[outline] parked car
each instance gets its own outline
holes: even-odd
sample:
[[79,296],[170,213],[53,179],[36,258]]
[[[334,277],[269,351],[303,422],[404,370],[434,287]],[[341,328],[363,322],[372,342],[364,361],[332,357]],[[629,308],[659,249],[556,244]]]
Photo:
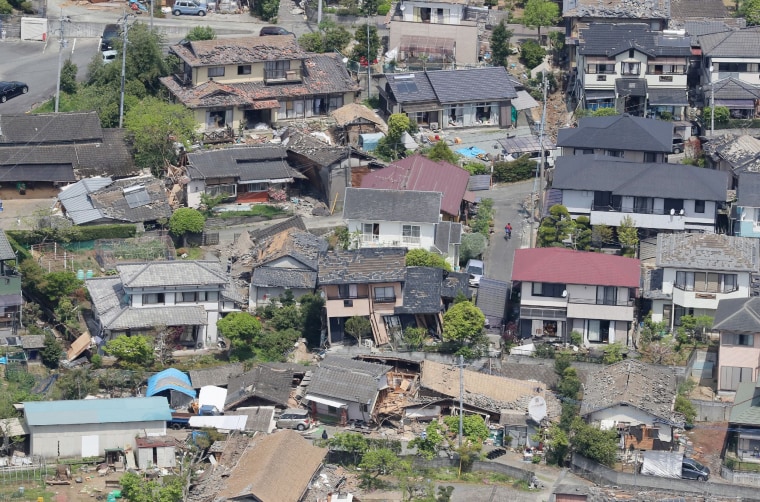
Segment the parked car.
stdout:
[[706,481],[709,479],[710,469],[692,458],[684,457],[682,464],[682,472],[681,477],[684,479],[691,479],[701,481]]
[[108,50],[102,52],[102,62],[105,64],[113,62],[116,58],[118,54],[118,51],[114,50]]
[[27,84],[19,81],[2,81],[0,84],[0,103],[5,103],[9,99],[27,93],[29,89]]
[[185,15],[197,15],[202,17],[205,16],[208,11],[208,5],[204,2],[198,2],[191,0],[177,0],[172,8],[172,12],[174,16]]
[[278,35],[290,35],[293,33],[281,27],[273,26],[266,26],[260,29],[259,36]]
[[684,151],[684,142],[683,138],[677,137],[679,138],[673,138],[673,142],[672,153],[677,154],[678,154]]
[[480,280],[484,274],[484,262],[480,260],[470,259],[466,265],[465,271],[469,276],[469,285],[472,287],[479,287]]
[[120,25],[116,24],[107,24],[104,29],[103,33],[101,37],[100,46],[100,50],[101,52],[113,50],[114,48],[113,44],[113,40],[119,37],[121,33]]
[[309,411],[304,409],[285,409],[276,420],[276,426],[279,428],[296,429],[299,431],[303,431],[308,429],[312,426],[312,422],[309,416]]

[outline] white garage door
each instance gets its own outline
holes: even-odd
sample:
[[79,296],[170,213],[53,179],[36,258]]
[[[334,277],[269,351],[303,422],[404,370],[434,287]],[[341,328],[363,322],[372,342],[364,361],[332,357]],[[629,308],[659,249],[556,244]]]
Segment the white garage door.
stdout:
[[91,436],[82,436],[82,448],[81,457],[95,457],[99,456],[99,438],[96,434]]

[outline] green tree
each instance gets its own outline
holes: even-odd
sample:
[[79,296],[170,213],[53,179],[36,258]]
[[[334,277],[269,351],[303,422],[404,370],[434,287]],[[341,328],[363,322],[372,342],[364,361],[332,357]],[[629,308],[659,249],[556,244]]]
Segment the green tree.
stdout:
[[523,24],[529,28],[537,28],[539,41],[541,38],[541,27],[552,26],[556,24],[560,18],[558,4],[550,0],[528,0],[525,6],[523,17]]
[[174,476],[168,476],[162,479],[161,483],[152,480],[148,480],[137,474],[130,472],[125,474],[120,478],[121,490],[123,496],[131,502],[182,502],[184,497],[183,490],[183,484],[181,478]]
[[427,338],[427,333],[425,329],[417,327],[410,328],[403,329],[403,339],[407,346],[412,349],[419,349],[423,347]]
[[737,12],[740,17],[744,17],[748,26],[755,26],[760,24],[760,0],[737,0],[739,7]]
[[75,368],[60,375],[55,384],[56,389],[55,393],[58,398],[65,400],[77,400],[82,399],[88,395],[96,393],[98,389],[98,384],[97,379],[93,378],[89,371],[84,368]]
[[467,234],[463,234],[461,238],[460,251],[460,260],[464,262],[470,259],[480,257],[486,250],[488,242],[487,238],[481,233],[471,233]]
[[76,78],[78,70],[78,66],[73,63],[71,59],[67,59],[61,69],[60,91],[70,94],[76,94],[78,87]]
[[7,0],[0,0],[0,15],[5,15],[14,13],[13,12],[13,8]]
[[491,52],[491,61],[496,66],[507,66],[507,59],[510,53],[510,41],[513,35],[513,32],[507,28],[505,21],[502,19],[492,30],[490,46]]
[[104,352],[115,357],[125,363],[133,365],[145,366],[149,366],[153,363],[154,355],[153,346],[151,341],[147,336],[141,335],[131,336],[121,335],[107,342],[104,348]]
[[591,112],[590,116],[595,117],[599,117],[612,116],[619,115],[615,107],[603,107],[602,108],[598,108],[592,112]]
[[592,229],[591,244],[596,248],[600,250],[605,244],[609,244],[614,242],[613,237],[613,228],[605,224],[600,224],[596,225],[593,225]]
[[269,362],[284,362],[285,356],[292,348],[301,335],[299,331],[289,327],[288,329],[276,331],[262,331],[260,335],[254,339],[251,347],[256,359]]
[[604,347],[603,352],[603,364],[613,364],[618,362],[623,361],[622,346],[619,342],[615,342]]
[[275,310],[271,321],[274,328],[278,330],[295,329],[300,331],[301,327],[302,317],[298,307],[295,305],[283,305]]
[[[322,25],[319,26],[323,33],[323,40],[324,52],[328,52],[343,51],[352,40],[352,36],[348,30],[332,21],[323,21]],[[321,26],[325,25],[323,29]]]
[[261,18],[262,20],[274,23],[276,21],[279,10],[279,6],[280,0],[261,0],[259,1],[253,2],[249,15]]
[[216,31],[210,26],[195,26],[189,31],[185,37],[187,40],[192,41],[213,40],[217,38]]
[[308,344],[312,347],[319,347],[321,343],[321,334],[322,322],[321,313],[326,301],[318,294],[306,294],[299,298],[301,318],[302,336],[306,339]]
[[[715,123],[722,124],[727,123],[730,118],[730,112],[728,108],[724,106],[715,106],[714,119]],[[708,107],[704,107],[702,116],[705,124],[709,125],[713,120],[711,107],[707,106]],[[759,2],[760,4],[760,0],[753,0]]]
[[258,319],[252,315],[246,312],[232,312],[217,321],[217,328],[220,335],[229,341],[230,353],[231,358],[242,360],[250,359],[253,354],[252,344],[257,337],[261,334],[262,326]]
[[556,373],[561,376],[563,376],[565,370],[571,366],[572,358],[572,352],[568,351],[556,351],[554,360],[555,364],[554,368]]
[[538,164],[526,154],[513,161],[505,162],[495,162],[493,168],[493,179],[495,182],[510,183],[530,179],[536,176]]
[[82,286],[82,281],[78,280],[75,273],[71,271],[57,271],[44,274],[42,283],[38,285],[39,289],[52,304],[56,304],[62,299],[70,296],[76,290]]
[[44,346],[40,354],[43,364],[49,368],[53,369],[57,369],[64,352],[61,344],[54,335],[54,334],[48,331],[45,335]]
[[683,414],[686,420],[686,423],[692,424],[696,418],[697,414],[696,410],[693,404],[687,396],[678,394],[676,398],[674,405],[674,411]]
[[328,440],[328,445],[331,450],[334,450],[346,452],[352,455],[353,459],[353,464],[357,464],[359,461],[359,457],[363,455],[369,448],[369,443],[362,433],[345,432],[341,433],[339,432]]
[[570,449],[570,441],[566,432],[560,428],[558,424],[552,424],[548,430],[544,444],[548,454],[547,457],[547,462],[558,465],[564,466],[564,461]]
[[[471,442],[480,444],[487,439],[489,435],[489,431],[482,416],[475,414],[464,415],[462,420],[463,431],[464,437]],[[459,416],[452,416],[444,417],[444,422],[450,431],[455,431],[458,435],[459,420]]]
[[379,5],[380,5],[380,0],[362,0],[361,5],[361,13],[365,16],[373,16],[377,14]]
[[169,226],[170,232],[176,236],[183,238],[183,246],[187,247],[187,233],[202,233],[205,222],[205,218],[198,210],[191,208],[178,208],[172,215],[169,221]]
[[401,460],[395,452],[387,448],[379,448],[377,449],[370,449],[363,454],[361,462],[359,466],[362,470],[362,479],[366,487],[373,487],[377,485],[377,478],[381,475],[385,475],[392,474],[396,469],[400,467]]
[[345,332],[357,339],[358,343],[361,344],[361,339],[372,333],[372,327],[370,321],[367,317],[361,316],[353,316],[346,321],[344,327]]
[[558,384],[558,391],[560,395],[573,401],[578,399],[580,392],[582,388],[582,384],[575,368],[571,367],[568,367],[563,370],[562,377]]
[[557,31],[553,31],[548,34],[548,36],[552,50],[554,50],[557,57],[564,50],[566,43],[565,34],[561,32]]
[[523,62],[528,69],[533,69],[542,63],[543,59],[546,55],[545,49],[534,40],[530,39],[524,42],[521,47],[520,56],[521,61]]
[[191,110],[180,104],[172,104],[157,98],[147,97],[140,102],[140,106],[133,107],[125,114],[124,125],[132,139],[135,163],[141,167],[150,168],[155,175],[159,175],[167,162],[174,163],[178,160],[174,143],[189,144],[197,126]]
[[441,425],[434,421],[425,429],[425,434],[417,437],[408,443],[408,447],[411,449],[417,448],[417,454],[429,460],[435,458],[444,442],[444,438],[441,431]]
[[617,430],[603,430],[587,424],[577,416],[573,422],[571,429],[572,429],[571,443],[576,451],[582,455],[590,459],[607,466],[613,466],[616,459],[618,448]]
[[551,207],[547,216],[542,220],[537,233],[538,247],[552,247],[563,246],[563,241],[570,238],[571,234],[574,234],[575,228],[575,223],[566,207],[558,204]]
[[678,330],[683,330],[685,335],[695,340],[695,341],[703,339],[705,332],[711,330],[713,325],[714,319],[712,316],[704,315],[699,316],[685,315],[680,318],[681,327],[680,325]]
[[458,303],[452,306],[444,313],[443,320],[443,339],[446,341],[452,341],[461,344],[476,341],[483,331],[485,323],[485,316],[481,310],[469,301]]
[[[352,58],[356,60],[363,60],[372,63],[376,60],[381,46],[380,39],[378,35],[377,29],[374,25],[370,25],[368,29],[367,26],[358,26],[355,33],[354,38],[357,42],[354,48]],[[389,128],[390,130],[390,121]]]
[[636,223],[630,215],[626,215],[621,221],[617,230],[618,232],[618,239],[623,250],[624,256],[628,256],[632,257],[635,256],[636,251],[639,241]]
[[318,32],[312,32],[302,35],[298,40],[299,44],[305,51],[317,53],[321,53],[325,52],[324,45],[324,38],[322,33]]
[[454,165],[458,165],[458,161],[459,155],[452,151],[446,143],[445,141],[439,141],[423,155],[434,161],[443,161]]
[[407,252],[405,262],[407,266],[419,266],[440,268],[446,271],[451,271],[451,266],[446,261],[444,257],[434,252],[419,248],[417,249],[413,249]]
[[407,115],[402,113],[393,113],[388,120],[388,134],[378,142],[376,153],[383,158],[395,160],[403,153],[403,144],[402,139],[403,133],[409,131],[411,124]]

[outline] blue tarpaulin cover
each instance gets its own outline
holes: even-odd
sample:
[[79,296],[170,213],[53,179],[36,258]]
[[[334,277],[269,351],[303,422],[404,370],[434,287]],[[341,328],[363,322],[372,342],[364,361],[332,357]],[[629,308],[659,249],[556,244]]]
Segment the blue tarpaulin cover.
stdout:
[[475,158],[479,155],[485,154],[485,151],[476,147],[472,146],[467,148],[457,149],[457,153],[469,158]]
[[149,378],[146,392],[146,396],[150,397],[167,390],[180,392],[192,398],[196,398],[196,393],[192,386],[188,375],[185,373],[173,368],[169,368],[156,374]]

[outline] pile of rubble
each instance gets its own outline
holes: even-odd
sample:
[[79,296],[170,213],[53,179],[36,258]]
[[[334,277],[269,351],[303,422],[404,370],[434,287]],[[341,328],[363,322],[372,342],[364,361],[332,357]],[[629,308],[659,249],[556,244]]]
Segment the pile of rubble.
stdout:
[[245,451],[249,444],[250,438],[244,435],[236,434],[231,434],[226,440],[222,454],[216,466],[208,465],[205,471],[198,471],[197,481],[190,489],[187,500],[189,502],[208,502],[216,499],[218,495],[226,486],[226,479],[232,469]]

